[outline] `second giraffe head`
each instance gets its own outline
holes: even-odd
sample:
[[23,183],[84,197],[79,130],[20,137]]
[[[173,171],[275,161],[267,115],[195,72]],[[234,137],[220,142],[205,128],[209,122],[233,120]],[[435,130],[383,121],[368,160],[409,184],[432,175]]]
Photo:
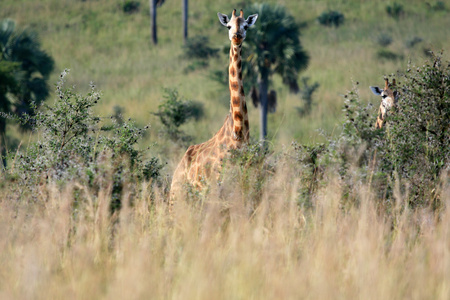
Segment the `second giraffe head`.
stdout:
[[388,79],[389,78],[385,78],[385,85],[384,89],[382,89],[377,86],[374,87],[370,86],[370,88],[374,94],[382,97],[382,105],[384,105],[386,109],[389,109],[396,104],[399,95],[397,91],[396,91],[392,89],[396,87],[396,82],[394,78],[391,84]]
[[218,14],[219,19],[222,25],[226,26],[229,30],[229,38],[233,44],[238,45],[242,43],[246,36],[246,32],[248,28],[254,25],[258,17],[258,14],[251,15],[246,19],[244,19],[244,15],[242,10],[240,10],[240,15],[236,17],[236,9],[234,9],[232,13],[231,19],[229,19],[227,15],[219,13]]

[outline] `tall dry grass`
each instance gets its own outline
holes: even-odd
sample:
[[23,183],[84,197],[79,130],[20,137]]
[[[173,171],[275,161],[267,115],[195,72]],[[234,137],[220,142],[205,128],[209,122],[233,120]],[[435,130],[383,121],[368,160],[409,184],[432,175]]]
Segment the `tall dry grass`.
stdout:
[[331,171],[327,174],[329,184],[321,187],[313,201],[314,209],[302,210],[297,205],[298,194],[296,181],[288,169],[279,171],[263,186],[259,205],[247,201],[246,187],[234,181],[236,177],[229,176],[220,189],[213,189],[194,203],[178,202],[173,220],[168,215],[165,199],[160,192],[145,185],[130,206],[130,191],[124,191],[122,211],[111,218],[109,210],[110,188],[102,189],[95,197],[88,188],[72,183],[62,190],[53,185],[43,185],[35,201],[14,201],[6,188],[2,189],[0,209],[0,297],[4,299],[278,299],[450,299],[450,189],[441,192],[446,207],[437,215],[426,209],[411,211],[403,207],[403,194],[396,190],[396,202],[390,215],[380,211],[368,184],[358,187],[358,205],[342,208],[343,193],[341,184]]

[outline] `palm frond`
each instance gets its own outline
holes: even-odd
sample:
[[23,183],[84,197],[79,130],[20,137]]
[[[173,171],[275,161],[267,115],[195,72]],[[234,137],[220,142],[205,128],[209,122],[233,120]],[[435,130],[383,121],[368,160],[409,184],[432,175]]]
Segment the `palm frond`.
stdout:
[[259,14],[258,24],[250,29],[246,41],[247,53],[252,56],[253,64],[246,67],[248,73],[246,78],[249,77],[249,73],[254,72],[259,73],[263,69],[269,69],[269,72],[279,74],[287,85],[294,86],[293,81],[296,81],[299,72],[307,68],[309,60],[309,57],[303,48],[300,41],[300,26],[282,5],[273,5],[264,3],[262,4],[253,4],[245,9],[246,14]]

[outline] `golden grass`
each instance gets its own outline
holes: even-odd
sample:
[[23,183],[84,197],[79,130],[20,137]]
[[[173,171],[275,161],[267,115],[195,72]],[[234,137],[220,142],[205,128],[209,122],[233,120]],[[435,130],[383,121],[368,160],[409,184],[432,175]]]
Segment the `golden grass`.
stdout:
[[[125,191],[123,197],[124,207],[116,217],[110,218],[108,207],[110,190],[101,190],[96,197],[86,188],[74,183],[62,191],[51,185],[43,186],[36,202],[16,201],[4,189],[0,204],[0,299],[228,299],[448,299],[450,295],[450,189],[441,192],[446,207],[437,216],[426,209],[415,211],[401,209],[403,200],[401,193],[396,191],[396,204],[390,216],[379,211],[369,186],[364,185],[354,192],[360,204],[343,209],[341,184],[329,173],[329,184],[320,189],[313,202],[315,209],[306,211],[298,208],[296,179],[287,170],[279,172],[264,186],[260,204],[253,210],[246,193],[230,181],[219,190],[214,189],[200,202],[192,204],[179,201],[173,221],[169,216],[163,196],[144,185],[133,206],[128,205],[129,193]],[[76,188],[86,200],[74,208],[73,193]]]

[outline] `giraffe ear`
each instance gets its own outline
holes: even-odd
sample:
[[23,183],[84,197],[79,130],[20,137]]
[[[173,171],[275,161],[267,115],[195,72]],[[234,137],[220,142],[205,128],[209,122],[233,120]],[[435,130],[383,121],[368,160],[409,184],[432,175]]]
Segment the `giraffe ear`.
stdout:
[[249,16],[248,17],[246,20],[248,27],[250,27],[254,25],[258,17],[258,14],[254,14]]
[[374,87],[370,86],[370,88],[374,94],[380,96],[382,92],[382,91],[378,86]]
[[227,24],[229,21],[229,20],[228,16],[219,12],[218,11],[218,15],[217,13],[220,22],[223,26],[227,26]]

